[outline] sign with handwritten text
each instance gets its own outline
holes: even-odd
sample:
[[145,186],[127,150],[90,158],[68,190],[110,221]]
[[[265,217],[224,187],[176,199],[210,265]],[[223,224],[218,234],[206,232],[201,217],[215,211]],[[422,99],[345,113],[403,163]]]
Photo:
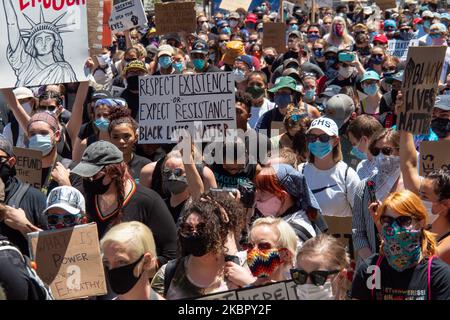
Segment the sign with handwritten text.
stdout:
[[26,148],[13,147],[13,151],[16,158],[16,162],[15,167],[17,172],[16,176],[23,182],[27,183],[36,188],[40,189],[41,185],[42,169],[42,153],[43,152]]
[[132,28],[143,27],[147,24],[147,19],[143,5],[141,0],[130,0],[115,4],[111,13],[109,24],[112,32],[116,33],[126,31],[132,29]]
[[450,170],[450,140],[442,140],[440,141],[422,141],[420,144],[420,154],[419,167],[420,165],[419,173],[421,176],[425,176],[431,172],[435,170]]

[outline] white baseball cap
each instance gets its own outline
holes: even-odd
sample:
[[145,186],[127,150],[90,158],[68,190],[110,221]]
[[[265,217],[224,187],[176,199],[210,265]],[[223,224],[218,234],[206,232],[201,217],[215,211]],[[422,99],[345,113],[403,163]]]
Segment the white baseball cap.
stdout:
[[16,98],[19,100],[27,98],[31,98],[34,97],[33,91],[25,87],[19,87],[15,89],[14,88],[13,92]]
[[63,186],[52,189],[47,198],[46,208],[44,211],[44,213],[53,208],[58,208],[62,209],[71,214],[75,215],[80,214],[84,214],[86,210],[85,207],[85,200],[83,194],[78,190],[73,187],[69,186]]
[[308,133],[313,129],[319,129],[326,133],[327,135],[332,136],[339,136],[339,130],[337,124],[332,119],[325,117],[321,117],[312,121],[311,125],[307,131],[306,133]]

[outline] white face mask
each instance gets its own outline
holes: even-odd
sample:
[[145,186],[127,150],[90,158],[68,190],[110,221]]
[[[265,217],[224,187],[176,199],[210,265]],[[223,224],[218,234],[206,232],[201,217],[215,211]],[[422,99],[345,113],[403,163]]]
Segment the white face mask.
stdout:
[[235,28],[238,24],[238,21],[234,20],[231,20],[230,22],[230,26],[231,28]]
[[432,208],[433,204],[431,201],[427,201],[423,200],[422,201],[427,210],[428,216],[428,222],[429,224],[433,224],[437,219],[440,216],[437,214],[433,214],[432,212]]
[[32,107],[30,103],[28,102],[24,103],[23,102],[22,106],[29,116],[31,113]]
[[346,79],[350,77],[353,73],[354,72],[354,68],[353,67],[343,68],[345,67],[340,67],[338,71],[338,74],[342,77]]
[[327,282],[322,286],[317,286],[313,284],[309,284],[297,285],[296,289],[297,295],[299,300],[333,300],[335,299],[333,295],[332,290],[331,282]]

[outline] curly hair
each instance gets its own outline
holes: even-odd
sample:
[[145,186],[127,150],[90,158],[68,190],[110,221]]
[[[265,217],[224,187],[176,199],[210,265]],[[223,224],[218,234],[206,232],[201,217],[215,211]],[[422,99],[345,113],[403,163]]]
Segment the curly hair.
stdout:
[[136,132],[138,128],[138,124],[135,120],[131,115],[131,110],[127,108],[119,107],[113,107],[110,112],[109,116],[108,117],[110,121],[110,124],[108,128],[108,132],[111,134],[112,130],[117,126],[123,124],[128,124],[133,131],[134,132]]
[[[190,214],[194,213],[200,216],[203,221],[206,225],[205,229],[206,237],[208,243],[207,248],[207,253],[218,253],[222,251],[226,244],[228,235],[231,233],[238,235],[244,229],[246,217],[242,205],[237,201],[230,200],[230,196],[217,194],[214,195],[209,192],[204,194],[197,200],[192,201],[187,207],[181,222],[185,223]],[[184,249],[179,235],[178,240],[178,245],[180,256],[185,256],[189,253]],[[180,228],[177,233],[180,235]],[[225,247],[225,254],[227,250]]]

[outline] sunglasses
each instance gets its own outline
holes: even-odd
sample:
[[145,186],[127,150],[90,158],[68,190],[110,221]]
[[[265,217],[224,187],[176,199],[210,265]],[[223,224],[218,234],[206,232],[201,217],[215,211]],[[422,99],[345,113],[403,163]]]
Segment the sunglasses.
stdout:
[[409,216],[400,216],[396,218],[394,218],[390,216],[383,215],[380,217],[380,221],[382,225],[386,225],[392,226],[393,223],[396,222],[398,226],[403,227],[407,227],[411,226],[413,218]]
[[308,34],[319,34],[319,31],[309,31]]
[[171,170],[167,168],[164,168],[162,172],[164,176],[170,177],[169,176],[173,175],[172,174],[176,176],[177,177],[181,177],[183,174],[184,173],[183,169],[179,168],[177,168],[173,170]]
[[47,221],[49,226],[54,226],[60,223],[62,223],[66,226],[72,226],[76,224],[79,219],[81,215],[79,214],[74,215],[72,214],[66,214],[62,215],[58,214],[52,214],[47,216]]
[[260,250],[269,250],[273,247],[272,246],[270,243],[266,242],[262,242],[257,244],[256,245],[252,243],[245,243],[241,244],[243,250],[248,250],[246,251],[252,250],[255,246]]
[[313,271],[310,273],[300,269],[290,269],[290,273],[293,281],[298,285],[302,285],[306,283],[309,277],[310,277],[313,284],[317,286],[321,286],[324,285],[329,275],[335,274],[339,273],[339,270],[325,271],[317,270],[319,271]]
[[373,58],[377,58],[375,57],[379,58],[383,58],[384,57],[383,54],[372,54],[371,57]]
[[372,147],[374,148],[370,148],[370,150],[369,150],[373,156],[377,157],[380,153],[380,152],[387,156],[391,156],[394,151],[394,149],[399,149],[397,148],[386,147],[382,148]]
[[55,105],[43,106],[39,105],[37,108],[38,110],[43,111],[47,111],[54,112],[58,107]]
[[384,72],[389,72],[396,71],[396,67],[394,66],[390,66],[392,67],[385,67],[381,70]]
[[325,134],[318,135],[312,134],[307,134],[306,137],[307,142],[310,143],[314,143],[318,138],[319,140],[319,141],[324,143],[329,142],[331,138],[329,135]]
[[189,235],[193,233],[202,234],[205,232],[206,228],[206,224],[202,222],[198,223],[195,227],[188,223],[184,222],[180,224],[179,228],[179,232],[184,235]]

